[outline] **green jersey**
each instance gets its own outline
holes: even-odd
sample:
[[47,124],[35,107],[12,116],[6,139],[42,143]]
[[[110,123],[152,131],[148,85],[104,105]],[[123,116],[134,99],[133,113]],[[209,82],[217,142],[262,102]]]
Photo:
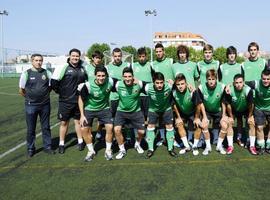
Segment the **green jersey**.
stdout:
[[171,58],[164,58],[164,59],[160,61],[156,60],[155,60],[153,64],[153,68],[155,72],[161,72],[163,74],[166,81],[170,79],[173,80],[174,80],[174,78],[172,70],[173,59]]
[[[143,65],[138,62],[135,62],[132,67],[134,75],[135,78],[142,81],[149,83],[152,82],[151,67],[150,62],[148,62]],[[141,93],[141,96],[145,96],[145,94]]]
[[163,112],[167,111],[171,109],[171,101],[172,95],[171,97],[172,86],[167,83],[164,84],[164,88],[160,91],[156,90],[153,83],[150,83],[145,86],[145,91],[146,93],[149,97],[149,111],[152,112]]
[[203,103],[207,112],[216,113],[220,112],[221,110],[221,103],[223,95],[223,93],[225,85],[219,82],[217,82],[217,84],[215,88],[213,89],[211,89],[205,84],[199,86],[199,92]]
[[242,74],[242,68],[241,64],[237,63],[232,64],[226,63],[224,64],[222,64],[219,69],[219,79],[223,84],[227,85],[233,83],[234,80],[233,79],[236,74]]
[[128,86],[123,82],[125,81],[118,81],[116,84],[116,90],[119,96],[119,104],[117,108],[117,111],[128,112],[136,112],[141,110],[140,106],[140,102],[139,100],[140,94],[142,87],[142,83],[140,80],[138,84],[136,83],[135,82],[132,86]]
[[189,115],[195,112],[195,105],[197,105],[196,99],[195,98],[195,94],[194,92],[190,92],[189,89],[185,89],[187,90],[182,93],[176,90],[173,90],[173,95],[175,102],[177,106],[180,110],[180,112],[186,114],[184,115]]
[[109,99],[110,93],[112,89],[113,85],[113,81],[111,78],[107,78],[107,79],[104,84],[100,85],[97,85],[95,79],[92,79],[90,80],[85,83],[80,84],[78,88],[79,92],[81,90],[83,86],[82,84],[85,84],[89,94],[84,103],[84,108],[85,110],[94,111],[101,111],[101,110],[109,108]]
[[191,61],[188,61],[184,63],[178,62],[173,64],[172,67],[174,78],[178,75],[177,74],[181,73],[185,75],[187,83],[190,84],[195,87],[195,78],[196,80],[199,76],[196,63],[195,63]]
[[87,74],[88,80],[95,79],[95,66],[92,65],[94,64],[89,63],[91,64],[86,65],[85,68]]
[[215,60],[210,61],[212,62],[206,62],[204,59],[203,61],[199,61],[197,64],[198,71],[200,75],[200,83],[203,85],[207,82],[206,77],[206,72],[211,69],[213,69],[217,71],[219,67],[219,61]]
[[244,85],[243,89],[240,91],[236,90],[234,86],[232,84],[230,87],[230,91],[231,91],[230,95],[226,94],[226,100],[230,105],[231,103],[232,108],[234,112],[243,112],[247,110],[249,105],[253,102],[253,93],[250,87],[246,85]]
[[[125,67],[130,67],[130,64],[126,62],[122,62],[119,66],[112,63],[106,66],[109,76],[113,78],[118,80],[122,80],[122,72]],[[118,100],[119,98],[118,94],[115,92],[111,92],[110,99],[111,100]]]
[[255,95],[254,102],[255,108],[259,110],[266,111],[270,112],[270,87],[264,87],[261,80],[256,80],[255,83]]
[[258,58],[258,59],[254,61],[252,60],[248,60],[246,61],[242,64],[244,72],[245,77],[245,81],[249,81],[258,80],[261,78],[261,73],[264,69],[266,65],[266,61],[262,58]]

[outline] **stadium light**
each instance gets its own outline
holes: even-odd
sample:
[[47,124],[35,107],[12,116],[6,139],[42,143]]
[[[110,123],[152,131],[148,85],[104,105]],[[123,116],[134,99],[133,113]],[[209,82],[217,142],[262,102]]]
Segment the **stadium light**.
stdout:
[[8,16],[8,12],[5,10],[1,11],[0,10],[1,20],[1,64],[2,68],[1,69],[2,77],[3,79],[4,67],[4,37],[3,22],[3,17],[4,15]]
[[153,50],[152,44],[152,40],[153,32],[152,28],[153,30],[152,25],[153,27],[152,22],[152,16],[157,16],[157,12],[155,8],[154,10],[146,10],[144,11],[145,15],[146,16],[150,16],[150,33],[151,37],[150,40],[151,38],[150,42],[151,40],[150,47],[150,52],[151,66],[153,66],[153,52],[152,48]]

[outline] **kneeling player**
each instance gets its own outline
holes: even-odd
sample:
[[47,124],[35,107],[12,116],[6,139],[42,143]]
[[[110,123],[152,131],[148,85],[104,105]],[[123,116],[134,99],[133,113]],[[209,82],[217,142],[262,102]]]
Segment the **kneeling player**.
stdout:
[[[184,74],[181,73],[176,76],[174,85],[175,84],[176,88],[173,92],[174,101],[176,105],[174,105],[174,109],[177,118],[175,120],[179,135],[185,147],[184,148],[180,150],[179,154],[184,154],[187,152],[185,151],[190,151],[190,147],[186,136],[185,123],[189,124],[188,125],[188,129],[191,131],[194,131],[194,140],[195,147],[193,150],[193,154],[198,156],[199,152],[197,146],[198,142],[200,138],[201,130],[197,124],[195,132],[194,130],[194,126],[193,122],[200,123],[199,114],[200,110],[200,106],[201,100],[199,99],[197,91],[192,91],[191,93],[187,86],[186,78],[185,78]],[[194,120],[194,116],[195,114],[195,118]]]
[[149,118],[148,123],[147,129],[146,140],[148,144],[148,151],[146,157],[149,158],[153,156],[154,152],[155,129],[156,124],[161,117],[166,128],[166,136],[168,147],[168,151],[171,156],[176,157],[177,155],[173,150],[174,137],[173,118],[173,114],[171,106],[171,94],[172,86],[164,82],[164,75],[159,72],[155,72],[153,79],[154,83],[150,83],[145,86],[145,91],[147,95],[148,95],[150,99],[148,117]]
[[[251,88],[255,90],[254,105],[255,107],[254,112],[254,116],[257,135],[257,143],[259,147],[258,154],[263,154],[266,148],[266,152],[270,153],[270,131],[269,127],[270,121],[270,70],[268,69],[264,69],[261,74],[261,78],[260,80],[252,81],[247,83]],[[266,146],[265,148],[264,131],[264,126],[267,120],[268,124],[268,128],[267,132],[268,134],[268,138],[266,142]]]
[[94,158],[95,153],[92,141],[92,133],[91,135],[92,127],[93,118],[97,118],[100,124],[105,124],[106,134],[106,143],[105,158],[108,160],[112,160],[112,149],[111,151],[113,133],[112,135],[113,121],[112,116],[109,107],[109,98],[113,85],[113,80],[108,77],[107,71],[105,67],[95,67],[95,79],[89,80],[88,82],[80,84],[78,88],[79,94],[79,100],[78,102],[81,116],[80,120],[81,128],[84,140],[87,146],[88,150],[87,156],[85,157],[85,161],[90,161]]
[[[254,109],[253,100],[253,93],[250,87],[244,84],[244,79],[243,75],[237,73],[234,77],[233,86],[229,86],[229,94],[226,94],[225,97],[226,103],[229,104],[228,107],[228,115],[232,118],[236,118],[242,122],[242,118],[244,117],[247,119],[247,123],[249,127],[249,131],[250,147],[249,147],[251,154],[255,155],[257,154],[255,146],[255,124],[253,114],[253,107]],[[227,136],[228,143],[227,154],[231,154],[233,150],[233,140],[231,137]]]
[[114,128],[115,134],[119,147],[119,152],[116,156],[116,159],[122,159],[126,154],[126,150],[124,144],[124,140],[122,132],[122,126],[128,123],[132,124],[132,128],[137,129],[138,135],[134,147],[140,155],[145,151],[141,148],[140,143],[143,137],[144,133],[144,117],[141,111],[140,104],[140,94],[143,86],[142,81],[134,82],[133,70],[129,67],[124,68],[122,73],[123,81],[117,81],[115,88],[119,96],[119,105],[118,105],[114,123]]

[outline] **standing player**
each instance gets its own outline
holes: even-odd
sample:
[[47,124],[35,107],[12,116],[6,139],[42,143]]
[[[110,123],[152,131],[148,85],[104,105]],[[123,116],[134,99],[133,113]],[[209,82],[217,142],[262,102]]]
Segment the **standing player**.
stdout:
[[95,79],[92,79],[85,83],[81,83],[78,87],[79,94],[79,98],[78,102],[80,110],[81,117],[80,122],[82,128],[82,132],[84,140],[88,149],[87,157],[85,157],[85,161],[91,161],[96,153],[95,153],[92,141],[92,125],[94,118],[97,118],[99,122],[105,125],[106,133],[106,143],[105,158],[108,160],[112,160],[112,150],[111,150],[113,134],[112,135],[113,121],[109,107],[109,96],[114,84],[112,79],[108,77],[107,71],[105,67],[95,67]]
[[203,49],[204,59],[204,60],[198,62],[197,65],[198,70],[200,78],[200,83],[203,85],[207,82],[206,77],[206,72],[211,69],[213,69],[217,71],[219,66],[219,61],[213,59],[213,55],[214,49],[212,45],[208,44],[206,44]]
[[92,57],[90,63],[90,64],[85,66],[86,72],[87,72],[88,80],[94,79],[96,78],[95,75],[95,69],[97,66],[101,66],[102,64],[103,54],[99,51],[98,50],[93,52]]
[[59,94],[59,103],[58,118],[61,122],[60,123],[59,136],[60,134],[59,149],[59,153],[62,154],[65,152],[64,144],[66,135],[68,131],[69,122],[72,117],[74,118],[75,130],[77,135],[78,143],[78,148],[81,152],[84,148],[83,140],[80,125],[80,113],[78,105],[78,99],[77,88],[80,83],[84,83],[87,79],[87,75],[80,59],[81,53],[78,49],[71,49],[69,52],[69,57],[66,64],[64,66],[56,68],[52,76],[52,81],[51,79],[52,87],[55,91],[55,92]]
[[[130,64],[122,61],[122,52],[120,48],[116,48],[112,50],[113,62],[110,64],[106,66],[109,76],[110,77],[118,80],[122,80],[122,72],[125,67],[130,67]],[[111,110],[113,118],[114,118],[116,113],[119,99],[119,95],[115,92],[111,92],[110,96]]]
[[[226,105],[223,103],[224,85],[217,81],[217,72],[213,69],[211,69],[206,72],[206,77],[207,81],[206,84],[199,85],[198,91],[204,105],[205,106],[201,106],[202,110],[203,116],[207,116],[208,120],[213,119],[213,144],[217,144],[216,150],[223,154],[226,154],[226,152],[223,148],[221,139],[218,134],[219,132],[219,125],[221,125],[220,135],[226,135],[228,127],[228,123],[229,119],[226,115]],[[203,155],[208,155],[209,152],[211,152],[210,136],[208,126],[206,126],[202,132],[204,133],[206,146],[205,150],[203,151]],[[221,109],[222,106],[222,111]]]
[[[159,72],[163,74],[165,79],[165,81],[171,80],[175,80],[174,79],[172,68],[173,60],[172,58],[167,58],[165,54],[164,46],[160,43],[159,43],[155,45],[155,49],[156,59],[153,63],[153,68],[154,72]],[[162,140],[157,143],[158,146],[161,146],[165,140],[165,130],[163,127],[164,125],[161,121],[159,132],[160,132],[161,139]]]
[[[152,74],[151,76],[152,71],[151,67],[150,62],[147,61],[147,55],[146,50],[143,46],[143,48],[139,48],[137,52],[138,58],[138,62],[135,62],[132,67],[134,73],[134,77],[138,80],[139,80],[143,81],[147,83],[151,83],[152,81]],[[142,93],[141,93],[140,97],[141,105],[141,109],[144,115],[145,121],[147,120],[148,111],[149,103],[149,97],[146,95]]]
[[158,119],[162,119],[163,123],[165,124],[166,130],[166,136],[168,148],[168,151],[171,156],[176,157],[177,155],[173,150],[174,137],[173,118],[173,114],[171,106],[171,102],[172,94],[171,96],[172,87],[170,84],[166,83],[163,74],[159,72],[155,72],[153,79],[153,83],[147,84],[145,87],[145,91],[149,98],[150,104],[149,102],[148,123],[146,136],[146,140],[148,144],[148,151],[146,157],[149,158],[153,156],[154,152],[155,129],[156,124],[158,121]]
[[193,155],[198,155],[199,153],[198,149],[197,148],[201,133],[201,129],[199,127],[200,121],[199,116],[200,112],[201,100],[199,99],[197,91],[189,91],[186,80],[185,75],[181,73],[179,73],[175,78],[175,90],[173,90],[173,95],[175,103],[174,110],[176,114],[176,117],[175,122],[178,129],[179,136],[180,136],[182,140],[185,147],[185,148],[181,149],[179,153],[181,154],[185,154],[186,152],[190,150],[190,147],[186,137],[185,123],[189,124],[188,125],[188,130],[190,131],[194,131],[194,126],[195,124],[196,128],[194,135],[194,142]]
[[254,111],[255,124],[256,128],[257,136],[257,143],[259,147],[258,154],[263,154],[266,147],[266,152],[270,153],[270,132],[269,125],[267,130],[268,138],[266,141],[266,146],[265,148],[264,131],[264,126],[266,122],[270,125],[270,70],[266,69],[264,69],[261,74],[261,79],[259,80],[252,81],[247,83],[251,88],[255,90],[254,103],[255,108]]
[[[188,47],[183,45],[179,45],[177,48],[177,56],[179,61],[178,62],[173,64],[172,67],[174,78],[180,73],[181,73],[185,76],[187,84],[192,85],[195,89],[195,79],[196,81],[199,77],[199,75],[197,69],[197,64],[191,61],[189,61],[189,51]],[[191,141],[193,136],[193,131],[189,130],[188,131],[188,141],[192,142]]]
[[32,157],[35,153],[35,141],[36,133],[35,131],[38,115],[40,119],[43,140],[44,152],[50,154],[54,154],[54,152],[51,148],[51,141],[50,118],[50,90],[51,92],[50,83],[51,73],[47,70],[41,68],[43,61],[42,55],[38,54],[33,54],[31,57],[32,67],[21,74],[19,86],[19,92],[25,99],[25,107],[27,130],[27,135],[26,139],[27,143],[27,152],[29,157]]
[[[249,128],[250,150],[251,154],[255,155],[257,154],[255,146],[255,138],[256,140],[255,131],[255,124],[253,114],[254,105],[253,104],[253,92],[249,86],[245,85],[244,78],[242,74],[237,74],[234,76],[234,80],[233,85],[229,86],[230,93],[229,94],[225,94],[226,103],[229,104],[228,115],[232,118],[237,118],[237,121],[241,121],[242,122],[244,116],[246,118]],[[233,149],[232,143],[232,139],[228,137],[227,136],[228,143],[229,143],[227,151],[228,154],[232,153]]]
[[119,97],[119,103],[116,114],[114,122],[114,128],[115,136],[117,140],[119,147],[119,153],[116,155],[116,159],[122,159],[126,154],[126,150],[124,144],[124,140],[122,132],[122,128],[124,124],[130,123],[133,128],[137,129],[138,135],[134,147],[140,155],[145,151],[141,148],[140,143],[144,134],[144,118],[140,106],[140,101],[139,99],[141,90],[143,87],[142,81],[134,82],[134,78],[133,71],[130,67],[125,67],[122,73],[123,75],[123,81],[117,81],[115,88]]
[[266,61],[262,58],[259,57],[259,46],[256,42],[252,42],[248,45],[249,59],[247,60],[242,64],[244,72],[245,80],[245,81],[249,81],[258,80],[261,78],[261,73],[264,69],[266,66]]

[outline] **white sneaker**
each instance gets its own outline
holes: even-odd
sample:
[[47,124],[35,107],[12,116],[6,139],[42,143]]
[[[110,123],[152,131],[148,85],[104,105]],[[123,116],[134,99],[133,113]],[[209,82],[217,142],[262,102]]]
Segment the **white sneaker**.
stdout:
[[119,151],[117,155],[116,154],[116,159],[119,160],[126,156],[126,151]]
[[179,148],[181,147],[177,141],[175,139],[174,142],[173,146]]
[[186,153],[187,152],[191,150],[191,148],[190,147],[186,147],[182,149],[179,151],[179,155],[180,153],[181,155]]
[[96,153],[94,152],[96,151],[88,151],[88,152],[84,160],[84,161],[88,162],[92,161]]
[[107,150],[106,152],[105,150],[105,156],[106,160],[113,160],[112,150],[111,152],[111,150]]
[[222,146],[218,147],[217,145],[216,150],[216,151],[223,155],[227,154],[226,153],[226,152]]
[[141,144],[135,144],[135,146],[134,147],[139,154],[143,154],[144,152],[144,151],[140,145]]
[[164,142],[164,140],[162,138],[159,142],[158,141],[156,145],[158,146],[162,146]]
[[206,156],[207,155],[212,151],[212,150],[213,149],[205,148],[203,152],[201,153]]
[[200,155],[199,154],[199,152],[198,147],[192,147],[192,152],[194,156]]

